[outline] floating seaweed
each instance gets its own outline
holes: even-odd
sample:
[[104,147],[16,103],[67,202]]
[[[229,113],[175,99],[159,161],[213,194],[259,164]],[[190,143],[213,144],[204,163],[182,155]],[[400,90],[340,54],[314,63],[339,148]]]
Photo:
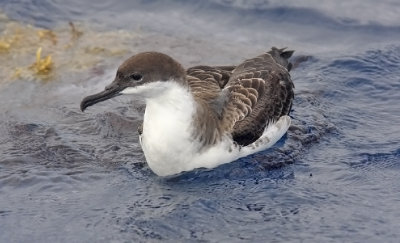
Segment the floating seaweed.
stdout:
[[1,40],[0,41],[0,51],[8,51],[11,45],[7,41]]
[[46,39],[50,40],[53,44],[54,45],[56,45],[58,41],[57,38],[57,36],[53,31],[49,30],[38,30],[37,33],[40,39],[40,40],[44,40]]
[[9,19],[0,13],[0,64],[0,86],[5,83],[21,79],[30,80],[40,80],[51,81],[61,77],[70,76],[71,73],[95,68],[111,57],[123,56],[131,47],[132,40],[138,36],[137,34],[125,31],[118,31],[100,32],[94,31],[87,27],[71,22],[66,26],[60,26],[53,29],[48,29],[38,28],[34,26],[17,22]]
[[36,56],[36,61],[30,66],[31,70],[32,68],[36,74],[43,75],[47,74],[52,70],[53,66],[51,55],[49,55],[44,58],[41,57],[42,50],[42,46],[37,49]]

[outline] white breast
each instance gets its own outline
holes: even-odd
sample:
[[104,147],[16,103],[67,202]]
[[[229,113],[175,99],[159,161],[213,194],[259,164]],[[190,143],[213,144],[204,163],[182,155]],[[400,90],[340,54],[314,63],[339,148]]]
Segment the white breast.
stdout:
[[155,97],[147,98],[143,125],[142,146],[148,165],[155,173],[162,176],[178,173],[188,169],[188,159],[200,149],[199,144],[193,141],[192,137],[193,131],[192,123],[196,105],[189,91],[177,84],[172,83],[166,90],[164,90],[162,95]]

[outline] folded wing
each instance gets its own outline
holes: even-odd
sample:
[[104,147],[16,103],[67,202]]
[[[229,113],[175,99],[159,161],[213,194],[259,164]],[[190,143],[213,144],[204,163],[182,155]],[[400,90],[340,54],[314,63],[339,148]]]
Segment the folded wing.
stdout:
[[294,52],[281,49],[274,48],[269,52],[259,56],[245,61],[237,66],[219,66],[215,67],[205,66],[198,66],[187,69],[187,80],[194,97],[199,105],[199,116],[196,120],[199,130],[195,137],[199,137],[202,142],[206,144],[213,144],[219,140],[223,134],[231,134],[234,141],[241,145],[247,145],[257,140],[262,134],[267,124],[276,121],[282,116],[288,114],[292,104],[294,87],[289,74],[290,64],[287,60]]

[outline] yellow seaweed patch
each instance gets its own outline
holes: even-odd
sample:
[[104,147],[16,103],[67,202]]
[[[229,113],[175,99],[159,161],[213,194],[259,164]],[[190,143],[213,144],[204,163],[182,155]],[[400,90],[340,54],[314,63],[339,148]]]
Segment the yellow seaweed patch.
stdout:
[[17,78],[21,78],[23,73],[23,72],[22,68],[16,68],[14,73],[12,77],[12,78],[16,79]]
[[7,42],[3,40],[0,40],[0,51],[7,51],[10,47],[10,43]]
[[101,32],[93,30],[84,25],[70,22],[53,29],[46,29],[40,28],[10,20],[0,13],[0,64],[0,89],[2,84],[21,79],[30,80],[43,80],[50,81],[60,79],[69,79],[74,72],[97,70],[98,66],[110,61],[113,58],[117,58],[123,56],[132,51],[132,44],[138,36],[138,34],[122,30]]
[[17,36],[13,36],[12,38],[8,37],[9,38],[4,38],[0,39],[0,52],[8,51],[14,42],[16,42],[18,38]]
[[34,73],[42,75],[44,74],[48,74],[52,69],[53,63],[52,65],[52,60],[51,55],[49,55],[42,59],[41,57],[42,47],[39,47],[36,53],[36,59],[35,63],[32,64],[30,68],[31,68],[36,72]]
[[40,40],[44,40],[46,39],[50,40],[53,44],[54,45],[58,44],[57,43],[57,37],[55,33],[53,31],[49,30],[38,30],[38,32],[37,33],[40,39]]

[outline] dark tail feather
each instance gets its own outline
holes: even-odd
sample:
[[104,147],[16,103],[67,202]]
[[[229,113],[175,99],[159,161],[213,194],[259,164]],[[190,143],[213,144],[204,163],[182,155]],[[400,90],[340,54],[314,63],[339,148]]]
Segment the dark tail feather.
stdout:
[[270,51],[267,52],[274,58],[276,62],[287,68],[288,71],[290,71],[293,65],[294,64],[290,63],[288,59],[293,55],[294,51],[295,50],[286,50],[286,48],[283,48],[279,49],[275,47],[272,47]]

